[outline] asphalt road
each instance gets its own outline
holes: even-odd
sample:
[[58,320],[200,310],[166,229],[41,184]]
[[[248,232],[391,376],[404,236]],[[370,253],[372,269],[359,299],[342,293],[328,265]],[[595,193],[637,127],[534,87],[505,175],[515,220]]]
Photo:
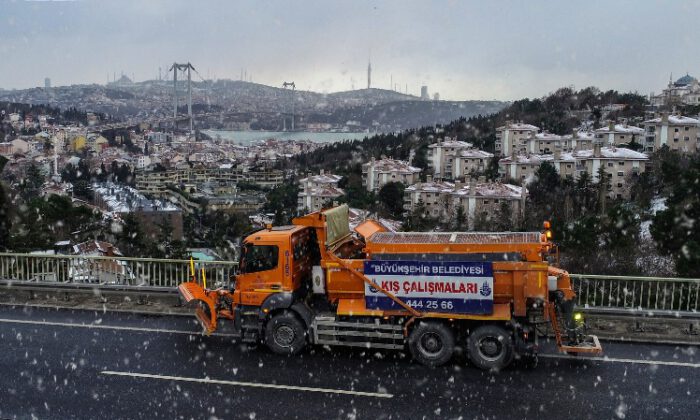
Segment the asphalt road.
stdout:
[[700,406],[700,352],[698,347],[636,344],[604,343],[607,359],[577,360],[555,354],[550,345],[535,369],[515,366],[498,373],[483,372],[471,366],[460,357],[447,367],[432,369],[413,363],[404,353],[318,347],[295,357],[284,357],[235,343],[230,336],[201,337],[193,317],[157,317],[131,314],[0,306],[0,418],[108,418],[235,418],[258,419],[278,418],[327,419],[513,418],[564,419],[650,418],[697,419]]

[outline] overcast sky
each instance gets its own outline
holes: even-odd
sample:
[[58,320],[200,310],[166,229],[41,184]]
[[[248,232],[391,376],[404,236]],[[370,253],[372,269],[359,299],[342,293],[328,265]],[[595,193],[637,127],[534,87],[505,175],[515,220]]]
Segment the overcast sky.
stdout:
[[430,1],[181,1],[177,0],[107,1],[0,1],[0,89],[43,86],[44,77],[51,77],[53,86],[82,83],[105,83],[116,71],[140,80],[157,78],[160,66],[164,74],[169,63],[190,61],[203,77],[239,79],[243,68],[255,82],[278,86],[284,81],[295,81],[298,89],[332,92],[366,87],[368,58],[372,64],[372,87],[390,88],[392,77],[400,91],[418,94],[422,84],[445,99],[513,99],[542,96],[564,85],[589,86],[648,94],[663,89],[672,71],[674,79],[688,72],[692,75],[700,74],[698,1],[657,2],[653,1]]

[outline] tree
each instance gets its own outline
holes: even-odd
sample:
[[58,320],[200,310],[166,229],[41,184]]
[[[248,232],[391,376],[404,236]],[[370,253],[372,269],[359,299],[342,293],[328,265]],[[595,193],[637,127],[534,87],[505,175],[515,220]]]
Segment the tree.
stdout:
[[403,212],[403,198],[405,186],[399,182],[390,182],[382,186],[378,194],[378,197],[384,211],[390,217],[396,219],[401,219]]
[[10,204],[6,193],[5,192],[3,184],[0,181],[0,250],[5,251],[8,249],[10,236],[10,229],[12,225],[10,218]]
[[492,181],[496,181],[499,177],[499,165],[498,163],[500,159],[498,156],[494,155],[489,161],[488,165],[485,170],[484,174],[488,180]]
[[133,212],[130,212],[123,214],[121,228],[116,234],[117,246],[126,256],[137,256],[145,254],[148,251],[147,246],[147,239],[142,228],[139,220]]
[[467,216],[463,206],[460,204],[456,209],[454,228],[457,231],[465,231],[468,227],[467,220]]
[[22,194],[25,199],[30,199],[38,196],[40,190],[43,185],[44,181],[44,176],[36,164],[32,162],[27,168],[25,176],[21,182],[21,190]]
[[[673,256],[676,262],[678,274],[685,277],[700,277],[700,223],[697,222],[700,218],[700,159],[696,155],[690,163],[687,169],[681,169],[672,191],[666,199],[666,210],[658,212],[654,218],[650,229],[652,236],[657,243],[659,250],[665,254]],[[666,169],[673,173],[677,173],[678,169],[675,165]],[[668,177],[671,173],[665,173],[663,177]]]

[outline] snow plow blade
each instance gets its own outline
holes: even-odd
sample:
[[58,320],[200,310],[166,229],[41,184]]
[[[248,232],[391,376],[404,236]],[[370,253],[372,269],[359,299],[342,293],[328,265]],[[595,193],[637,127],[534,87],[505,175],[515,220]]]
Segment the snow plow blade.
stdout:
[[214,300],[210,298],[206,291],[197,283],[191,282],[187,282],[179,285],[178,288],[180,294],[187,303],[194,302],[199,303],[195,310],[196,317],[200,322],[204,330],[204,334],[209,335],[215,331],[217,327],[215,304]]

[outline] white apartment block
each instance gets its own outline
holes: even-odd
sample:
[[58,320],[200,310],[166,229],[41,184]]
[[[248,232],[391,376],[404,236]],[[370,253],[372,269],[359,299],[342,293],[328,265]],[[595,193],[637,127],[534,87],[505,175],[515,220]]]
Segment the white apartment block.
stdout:
[[297,210],[304,212],[311,212],[320,210],[329,202],[345,194],[344,190],[338,187],[338,183],[342,177],[328,173],[327,175],[322,169],[319,175],[310,175],[300,180],[300,191],[298,195],[298,203]]
[[633,142],[635,142],[641,145],[644,141],[644,134],[645,130],[643,128],[629,125],[627,123],[619,124],[615,124],[611,122],[608,126],[600,128],[595,130],[595,139],[600,145],[614,146],[627,145]]
[[645,135],[643,145],[646,152],[654,152],[665,146],[671,149],[687,153],[696,153],[700,148],[700,119],[678,115],[663,114],[656,118],[644,121],[644,127]]
[[534,180],[537,171],[543,162],[553,163],[554,157],[552,154],[542,155],[544,154],[519,154],[512,156],[506,157],[499,160],[499,175],[502,180],[514,180],[526,184],[528,184]]
[[440,140],[436,143],[432,144],[428,146],[428,159],[433,170],[436,178],[443,178],[450,179],[454,178],[453,173],[453,168],[455,157],[460,151],[472,149],[473,145],[470,143],[451,139],[447,136],[444,141]]
[[378,191],[386,184],[392,182],[399,182],[410,185],[418,181],[422,169],[411,166],[408,162],[404,161],[386,158],[378,160],[372,158],[371,161],[362,165],[362,174],[363,184],[368,191]]
[[491,153],[477,149],[465,149],[467,150],[462,150],[455,155],[452,168],[452,179],[460,179],[469,176],[473,176],[485,171],[494,155]]
[[609,180],[609,198],[630,198],[631,179],[638,176],[645,171],[648,158],[646,154],[624,148],[610,147],[601,147],[597,144],[593,150],[583,150],[561,153],[557,152],[552,155],[521,155],[504,158],[499,161],[499,173],[503,179],[515,179],[526,185],[534,180],[537,171],[543,162],[550,162],[561,177],[570,177],[577,180],[585,172],[590,176],[593,182],[598,182],[599,172],[602,167]]
[[504,126],[498,127],[496,131],[495,150],[497,155],[511,155],[514,149],[516,150],[526,144],[528,139],[538,133],[539,128],[533,125],[520,123],[507,122]]
[[527,192],[525,188],[514,185],[492,182],[477,182],[476,178],[471,178],[469,183],[436,181],[429,178],[428,182],[415,184],[407,188],[404,193],[404,209],[407,214],[412,212],[422,203],[425,209],[426,216],[440,219],[443,223],[454,222],[460,206],[466,217],[466,221],[469,229],[473,229],[475,220],[480,217],[492,216],[499,213],[504,202],[509,204],[513,219],[516,220],[522,213]]

